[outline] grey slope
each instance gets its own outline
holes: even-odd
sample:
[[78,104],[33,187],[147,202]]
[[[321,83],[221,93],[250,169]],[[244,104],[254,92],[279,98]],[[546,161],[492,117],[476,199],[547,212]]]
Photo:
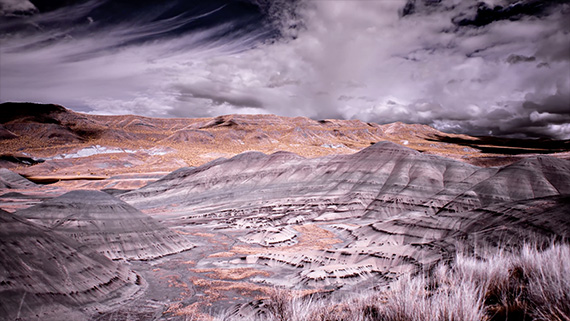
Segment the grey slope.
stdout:
[[205,217],[217,217],[235,221],[254,215],[260,221],[269,221],[273,224],[303,220],[325,221],[360,217],[371,222],[387,219],[410,212],[438,215],[448,212],[463,212],[509,202],[552,196],[570,194],[570,161],[545,156],[531,157],[501,168],[481,168],[450,159],[425,154],[388,142],[381,142],[352,155],[307,159],[294,154],[281,152],[270,155],[254,152],[241,154],[228,160],[221,159],[197,168],[181,169],[141,189],[120,195],[122,199],[139,208],[167,208],[190,218]]
[[[546,156],[537,156],[527,158],[501,168],[480,168],[472,172],[462,167],[447,164],[445,170],[433,170],[435,162],[429,162],[432,170],[423,169],[418,175],[408,175],[411,171],[400,172],[395,174],[405,176],[404,183],[390,185],[390,189],[397,191],[387,193],[383,190],[368,208],[367,215],[376,217],[380,214],[393,213],[399,213],[407,210],[424,211],[428,213],[447,211],[458,212],[481,208],[505,202],[518,201],[549,196],[570,194],[570,161]],[[419,194],[408,192],[419,188],[424,190],[440,182],[444,182],[443,187],[436,193],[430,195],[426,198]],[[414,180],[407,177],[417,177],[418,182],[414,184]],[[395,199],[394,205],[389,203]],[[439,162],[440,166],[445,163]],[[418,167],[417,163],[412,166]],[[431,191],[436,191],[437,187]]]
[[544,156],[528,158],[502,168],[481,168],[438,156],[426,155],[393,143],[381,142],[352,155],[308,159],[289,153],[282,152],[266,155],[256,152],[245,153],[228,160],[219,160],[200,167],[177,171],[158,181],[138,190],[123,194],[121,198],[139,208],[169,207],[196,215],[254,213],[266,211],[268,207],[284,206],[287,211],[303,211],[312,213],[306,218],[335,219],[348,215],[352,217],[363,216],[372,219],[386,218],[408,211],[417,211],[434,214],[442,210],[463,211],[484,207],[497,203],[570,193],[570,161]]
[[141,285],[142,281],[136,274],[124,266],[112,261],[100,254],[84,249],[77,248],[74,241],[29,222],[10,213],[0,210],[0,319],[12,320],[17,319],[51,319],[55,320],[65,318],[76,319],[87,319],[89,314],[106,309],[132,297],[143,289]]
[[37,205],[16,212],[16,215],[26,218],[53,231],[60,233],[76,240],[81,245],[99,252],[112,259],[147,260],[183,251],[194,247],[184,237],[161,225],[157,221],[126,203],[104,192],[79,190],[67,193],[59,197],[45,201]]
[[4,168],[0,168],[0,188],[13,189],[22,189],[36,186],[36,184],[28,180],[20,175],[9,170]]
[[290,212],[294,210],[311,213],[309,218],[334,219],[348,215],[355,217],[363,215],[387,217],[405,211],[429,208],[433,213],[470,188],[493,175],[498,170],[481,168],[444,158],[428,155],[388,142],[380,142],[355,154],[313,159],[306,159],[290,153],[278,153],[267,155],[255,152],[245,153],[228,160],[223,160],[196,168],[178,172],[138,190],[125,194],[120,197],[138,208],[150,208],[168,206],[197,215],[221,214],[225,212],[242,213],[265,211],[265,207],[274,207],[282,204]]
[[570,239],[570,194],[566,194],[497,204],[484,208],[462,213],[451,213],[441,214],[442,218],[446,216],[452,216],[455,221],[460,223],[451,236],[455,238],[466,238],[471,240],[470,244],[479,245],[496,243],[508,246],[520,245],[523,240],[532,243],[548,243],[555,240],[566,241]]

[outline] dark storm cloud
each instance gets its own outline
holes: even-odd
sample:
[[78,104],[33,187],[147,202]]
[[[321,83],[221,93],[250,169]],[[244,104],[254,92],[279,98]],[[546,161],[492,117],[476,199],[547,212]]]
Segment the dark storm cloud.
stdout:
[[508,1],[500,2],[496,5],[483,2],[477,3],[475,12],[472,10],[466,14],[463,12],[451,20],[458,26],[470,26],[481,27],[504,20],[514,21],[522,19],[529,16],[544,17],[552,13],[551,11],[556,9],[560,4],[568,1],[552,0],[528,0],[524,1]]
[[124,5],[113,12],[113,1],[86,1],[40,14],[28,4],[16,10],[14,0],[0,0],[4,11],[23,12],[27,6],[31,16],[24,18],[11,18],[0,26],[4,30],[1,54],[0,99],[5,100],[29,100],[60,103],[72,107],[81,106],[97,113],[132,113],[153,116],[209,116],[231,113],[273,113],[289,116],[301,115],[316,118],[354,118],[382,123],[400,121],[429,124],[442,130],[467,133],[570,138],[570,1],[461,1],[457,0],[363,1],[266,0],[236,1],[120,1]]
[[16,16],[29,15],[34,14],[38,12],[38,10],[32,3],[27,0],[2,0],[0,3],[0,16]]
[[245,92],[232,92],[232,88],[228,88],[223,84],[219,84],[219,86],[215,87],[210,83],[197,83],[190,85],[181,85],[176,87],[181,95],[179,99],[182,100],[186,100],[203,99],[211,101],[211,103],[218,105],[226,104],[241,107],[262,108],[263,106],[262,102],[253,95],[249,95]]

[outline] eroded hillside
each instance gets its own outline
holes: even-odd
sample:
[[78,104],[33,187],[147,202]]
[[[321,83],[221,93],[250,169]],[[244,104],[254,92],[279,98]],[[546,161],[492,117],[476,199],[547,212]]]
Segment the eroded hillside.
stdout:
[[[287,151],[308,158],[330,155],[351,154],[380,141],[390,141],[425,153],[445,156],[481,166],[492,166],[509,164],[529,155],[548,153],[563,158],[568,158],[569,144],[564,141],[499,139],[486,137],[480,138],[443,133],[425,125],[411,125],[400,123],[382,125],[354,120],[314,120],[301,117],[291,118],[272,115],[229,115],[212,118],[186,119],[169,119],[149,118],[131,115],[123,116],[102,116],[77,113],[60,106],[23,103],[4,103],[0,107],[3,111],[0,120],[0,164],[38,182],[51,183],[63,180],[91,180],[88,188],[137,188],[156,178],[135,178],[136,174],[155,172],[160,176],[183,166],[199,166],[221,157],[229,158],[246,151],[257,151],[268,154],[280,151]],[[94,182],[115,176],[114,183]],[[72,183],[75,189],[82,184]]]
[[296,296],[312,298],[332,297],[387,288],[393,282],[414,274],[430,275],[440,263],[453,263],[458,252],[478,256],[481,249],[491,253],[501,247],[509,251],[528,241],[541,245],[567,241],[570,236],[570,162],[564,149],[568,142],[548,142],[543,147],[509,142],[512,155],[491,153],[475,142],[496,144],[496,140],[444,134],[426,126],[401,124],[377,125],[357,121],[317,120],[271,116],[224,116],[212,119],[153,119],[130,116],[97,116],[77,114],[55,105],[38,113],[34,104],[2,118],[2,168],[0,172],[0,212],[3,258],[0,285],[0,309],[8,319],[35,316],[45,319],[128,320],[184,319],[212,320],[213,315],[261,314],[276,288]]

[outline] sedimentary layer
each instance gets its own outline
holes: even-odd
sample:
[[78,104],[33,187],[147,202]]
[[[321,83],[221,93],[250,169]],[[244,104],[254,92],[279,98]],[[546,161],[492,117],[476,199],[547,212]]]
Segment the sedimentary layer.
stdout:
[[65,318],[76,320],[87,320],[95,312],[108,310],[135,296],[144,289],[144,282],[140,277],[125,266],[114,262],[102,255],[87,248],[78,248],[75,241],[41,227],[13,214],[0,210],[0,320],[28,320],[32,319],[51,320],[61,320]]
[[157,221],[126,203],[104,192],[85,190],[76,190],[16,212],[17,216],[23,217],[54,232],[62,234],[75,240],[84,247],[95,250],[111,259],[144,260],[152,259],[190,249],[194,246],[182,236],[158,223]]

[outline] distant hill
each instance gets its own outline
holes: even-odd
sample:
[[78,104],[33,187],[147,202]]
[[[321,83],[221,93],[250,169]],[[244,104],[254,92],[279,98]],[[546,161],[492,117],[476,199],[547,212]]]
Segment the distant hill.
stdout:
[[116,116],[102,116],[77,113],[58,105],[26,103],[0,103],[0,145],[2,165],[27,176],[109,176],[118,174],[157,171],[171,171],[184,166],[198,166],[220,157],[231,157],[246,151],[258,151],[269,154],[279,151],[289,151],[308,158],[330,155],[351,154],[380,141],[389,141],[424,153],[445,156],[481,166],[498,166],[512,163],[529,155],[552,154],[561,158],[570,158],[568,141],[525,140],[485,137],[481,138],[444,133],[425,125],[397,123],[382,125],[354,120],[314,120],[302,117],[291,118],[272,115],[229,115],[210,118],[188,119],[170,119],[150,118],[132,115]]

